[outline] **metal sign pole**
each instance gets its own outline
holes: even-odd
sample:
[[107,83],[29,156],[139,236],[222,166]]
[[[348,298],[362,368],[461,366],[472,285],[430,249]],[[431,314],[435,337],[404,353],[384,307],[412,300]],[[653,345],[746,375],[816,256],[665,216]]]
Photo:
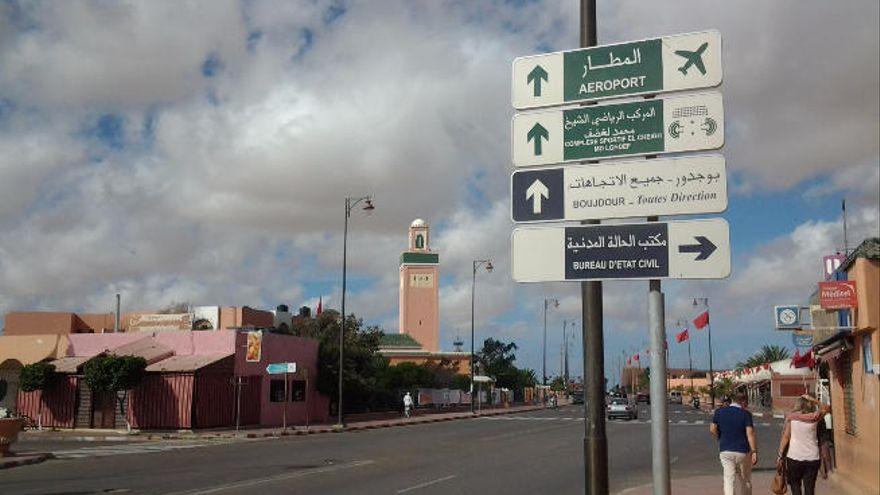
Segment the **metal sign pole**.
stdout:
[[[585,494],[605,494],[609,492],[607,445],[605,422],[604,358],[602,282],[598,281],[581,282],[582,312],[584,390],[585,407],[584,458]],[[595,46],[597,41],[596,0],[581,0],[580,7],[581,24],[580,43],[582,47]]]
[[[664,345],[666,341],[665,324],[665,302],[660,280],[649,280],[648,306],[649,326],[651,334],[651,353],[650,400],[651,422],[653,495],[669,495],[671,491],[669,455],[668,422],[668,410],[666,374],[667,374]],[[657,221],[657,217],[649,217],[648,222]]]
[[283,422],[282,426],[285,431],[287,428],[287,418],[288,392],[288,375],[289,375],[286,371],[284,374],[284,394],[283,417]]

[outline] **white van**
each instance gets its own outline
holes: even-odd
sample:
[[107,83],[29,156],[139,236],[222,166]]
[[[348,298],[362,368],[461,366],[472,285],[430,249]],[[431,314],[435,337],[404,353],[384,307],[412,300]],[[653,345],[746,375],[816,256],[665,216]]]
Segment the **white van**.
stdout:
[[671,403],[682,404],[682,393],[679,391],[674,390],[669,392],[669,402]]

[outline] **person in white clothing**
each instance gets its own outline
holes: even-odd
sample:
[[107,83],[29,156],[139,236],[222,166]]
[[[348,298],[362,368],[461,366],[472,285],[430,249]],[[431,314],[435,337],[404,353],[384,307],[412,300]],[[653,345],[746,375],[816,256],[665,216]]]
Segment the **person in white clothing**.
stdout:
[[410,392],[406,392],[406,393],[403,399],[404,411],[406,417],[409,418],[411,414],[411,410],[413,406],[413,399]]
[[812,396],[805,394],[798,399],[796,410],[787,417],[778,453],[780,459],[785,458],[788,482],[791,489],[792,495],[814,495],[816,481],[820,465],[820,451],[817,433],[817,424],[830,410],[830,406],[821,404]]

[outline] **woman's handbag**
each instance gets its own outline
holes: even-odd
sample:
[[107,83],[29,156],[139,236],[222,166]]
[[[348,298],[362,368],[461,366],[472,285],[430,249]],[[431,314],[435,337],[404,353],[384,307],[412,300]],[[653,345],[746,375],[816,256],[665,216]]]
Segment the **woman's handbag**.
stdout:
[[786,463],[785,458],[779,458],[777,462],[776,473],[771,485],[771,491],[777,495],[784,495],[787,491],[787,486]]

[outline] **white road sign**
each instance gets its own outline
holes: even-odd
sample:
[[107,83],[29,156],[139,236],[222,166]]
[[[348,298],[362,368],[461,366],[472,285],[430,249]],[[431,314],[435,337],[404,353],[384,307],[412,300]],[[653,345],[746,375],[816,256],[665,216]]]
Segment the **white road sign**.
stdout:
[[721,35],[715,30],[609,45],[518,58],[513,61],[512,90],[512,104],[515,109],[524,109],[573,103],[615,97],[714,87],[722,82]]
[[630,102],[517,114],[512,119],[512,160],[515,167],[546,165],[564,162],[596,160],[616,157],[718,149],[724,145],[724,117],[722,96],[717,91],[684,96],[643,100]]
[[617,225],[527,227],[514,229],[512,236],[512,271],[516,282],[540,282],[636,279],[725,279],[730,273],[729,227],[725,219],[714,219]]
[[584,220],[723,212],[728,207],[727,184],[724,156],[719,155],[700,155],[684,157],[605,163],[598,165],[573,165],[549,168],[532,168],[515,171],[511,177],[511,218],[516,222],[576,221]]

